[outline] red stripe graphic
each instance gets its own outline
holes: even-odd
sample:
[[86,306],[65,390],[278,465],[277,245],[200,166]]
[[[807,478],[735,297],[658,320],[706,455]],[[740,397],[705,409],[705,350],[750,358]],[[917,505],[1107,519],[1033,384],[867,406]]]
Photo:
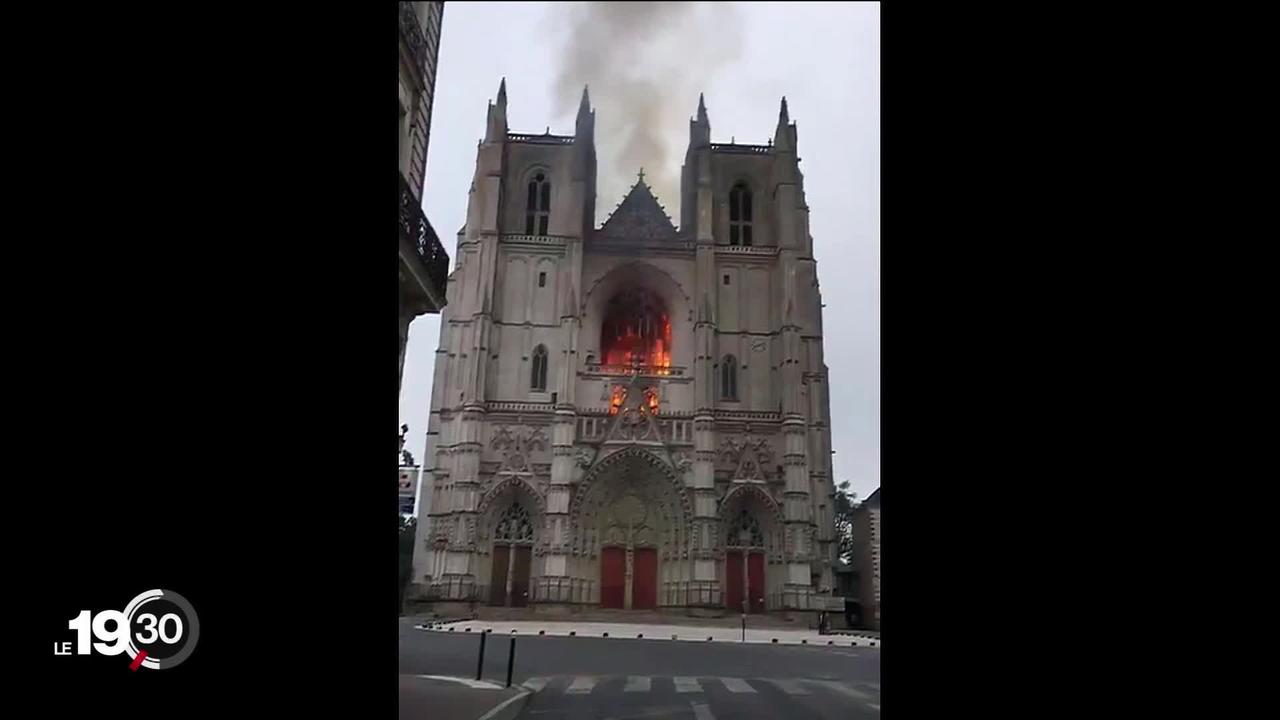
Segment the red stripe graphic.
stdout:
[[130,669],[136,672],[147,656],[146,650],[139,650],[137,655],[130,664]]

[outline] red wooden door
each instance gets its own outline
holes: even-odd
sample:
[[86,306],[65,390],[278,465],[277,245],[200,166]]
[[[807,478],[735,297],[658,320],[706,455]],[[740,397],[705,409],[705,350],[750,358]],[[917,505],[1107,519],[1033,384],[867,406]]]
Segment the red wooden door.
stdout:
[[493,549],[489,595],[489,605],[500,606],[506,604],[506,580],[508,569],[510,547],[503,545],[495,545]]
[[655,548],[636,548],[633,553],[632,604],[632,609],[651,609],[657,607],[657,553]]
[[600,605],[605,608],[624,608],[625,583],[625,549],[617,547],[607,547],[602,549],[601,558]]
[[764,608],[765,576],[764,554],[760,552],[751,552],[748,557],[748,568],[747,566],[749,601],[750,611],[754,613],[763,612]]
[[515,550],[514,564],[512,582],[512,591],[509,605],[515,607],[523,607],[527,605],[531,562],[531,546],[517,546]]
[[725,554],[725,582],[724,591],[725,607],[732,612],[742,612],[743,586],[743,567],[742,552],[729,549]]

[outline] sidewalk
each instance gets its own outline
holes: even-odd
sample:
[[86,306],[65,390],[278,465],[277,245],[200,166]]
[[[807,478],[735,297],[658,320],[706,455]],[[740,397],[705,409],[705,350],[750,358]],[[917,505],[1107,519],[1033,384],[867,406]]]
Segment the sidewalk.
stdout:
[[[427,631],[460,633],[465,632],[478,633],[489,631],[496,635],[511,635],[513,630],[517,636],[538,635],[555,636],[604,637],[606,632],[609,638],[650,639],[704,642],[743,642],[742,627],[703,627],[683,625],[587,622],[505,621],[466,620],[434,625],[415,622],[415,627]],[[749,616],[744,642],[753,643],[797,645],[879,647],[879,639],[844,635],[821,635],[814,630],[794,629],[753,628]]]
[[399,679],[398,716],[401,720],[422,720],[426,718],[457,718],[461,720],[511,720],[522,710],[529,694],[526,689],[516,686],[509,688],[497,683],[439,676],[401,675]]

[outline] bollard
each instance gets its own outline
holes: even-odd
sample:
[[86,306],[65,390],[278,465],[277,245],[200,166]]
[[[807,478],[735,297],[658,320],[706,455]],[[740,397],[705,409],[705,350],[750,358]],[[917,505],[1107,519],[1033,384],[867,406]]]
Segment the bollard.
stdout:
[[609,637],[609,633],[608,632],[604,632],[602,636],[606,638]]
[[639,633],[637,636],[638,639],[642,639],[644,637],[643,634],[644,633]]
[[516,638],[512,637],[510,641],[508,664],[506,680],[506,687],[511,687],[514,661],[514,651]]
[[481,637],[477,668],[476,677],[477,681],[481,680],[485,648],[487,633],[481,633],[480,636]]
[[774,645],[775,644],[778,642],[777,638],[772,638],[771,641]]
[[545,635],[545,630],[539,630],[538,634],[541,635],[539,636]]
[[571,630],[569,633],[570,636],[576,636],[576,631]]

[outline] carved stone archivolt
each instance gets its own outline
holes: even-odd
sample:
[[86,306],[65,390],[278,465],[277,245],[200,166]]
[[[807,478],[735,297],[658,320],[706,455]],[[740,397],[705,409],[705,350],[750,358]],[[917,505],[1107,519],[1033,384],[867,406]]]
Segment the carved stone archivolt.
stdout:
[[499,482],[480,499],[474,517],[479,519],[478,529],[472,531],[473,541],[481,553],[488,554],[491,541],[513,542],[518,541],[534,544],[543,536],[542,526],[545,515],[545,498],[522,476],[509,476]]
[[581,483],[570,507],[572,553],[579,556],[595,557],[604,545],[619,545],[629,547],[656,547],[664,559],[685,558],[688,554],[688,519],[693,514],[682,483],[667,463],[645,450],[630,448],[613,454],[596,464]]
[[788,532],[780,506],[760,484],[740,484],[730,488],[719,505],[719,531],[716,536],[721,551],[726,547],[747,547],[764,549],[770,562],[781,562],[790,551]]

